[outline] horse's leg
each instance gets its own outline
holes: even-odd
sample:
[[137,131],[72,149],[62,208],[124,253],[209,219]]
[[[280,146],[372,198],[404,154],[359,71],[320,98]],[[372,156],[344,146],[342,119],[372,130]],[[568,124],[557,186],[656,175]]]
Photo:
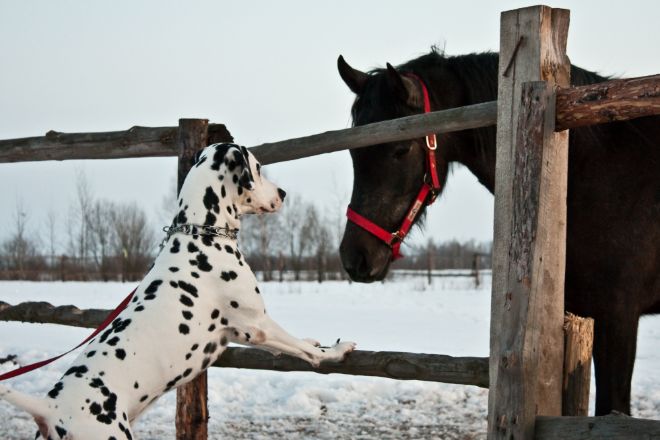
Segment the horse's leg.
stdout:
[[630,415],[630,402],[631,382],[635,358],[639,316],[630,313],[618,315],[614,313],[607,317],[599,317],[595,319],[593,354],[594,358],[596,382],[596,415],[606,415],[615,410]]

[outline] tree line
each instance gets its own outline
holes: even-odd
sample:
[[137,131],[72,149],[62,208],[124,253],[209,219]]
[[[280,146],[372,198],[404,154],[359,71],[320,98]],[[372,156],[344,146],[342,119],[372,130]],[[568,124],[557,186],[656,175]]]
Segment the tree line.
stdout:
[[[75,195],[65,216],[59,218],[55,211],[49,211],[41,228],[31,227],[29,210],[18,200],[16,205],[9,236],[0,242],[0,279],[108,281],[136,281],[143,277],[159,250],[158,244],[165,237],[161,230],[164,225],[155,225],[143,208],[135,203],[113,202],[95,198],[83,173],[77,179]],[[325,209],[317,204],[291,195],[279,213],[259,216],[244,216],[239,237],[239,245],[253,270],[264,280],[314,280],[347,279],[337,252],[345,224],[343,207],[337,206],[333,209]],[[429,239],[424,245],[404,247],[407,258],[397,261],[394,268],[414,270],[454,269],[490,268],[491,243],[463,242],[453,241],[438,244]],[[165,197],[163,211],[168,211],[176,199],[172,196]]]

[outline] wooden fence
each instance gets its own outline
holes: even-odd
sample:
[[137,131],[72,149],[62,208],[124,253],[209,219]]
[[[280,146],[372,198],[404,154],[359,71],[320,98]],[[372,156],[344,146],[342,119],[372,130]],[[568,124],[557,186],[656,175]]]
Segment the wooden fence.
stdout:
[[[568,128],[660,114],[660,75],[612,81],[581,87],[569,87],[569,62],[565,52],[569,18],[568,10],[537,6],[502,13],[498,101],[413,116],[252,147],[252,151],[264,165],[343,150],[420,137],[430,132],[441,133],[497,125],[497,154],[491,321],[491,352],[489,360],[408,353],[356,351],[344,363],[313,369],[300,360],[286,357],[276,358],[252,349],[230,349],[214,365],[292,371],[315,371],[449,382],[489,387],[488,439],[564,438],[569,439],[616,438],[648,438],[660,436],[660,422],[622,417],[586,417],[591,349],[592,323],[564,317],[563,296],[564,278]],[[232,140],[226,127],[206,121],[181,119],[179,127],[135,128],[122,132],[68,134],[49,132],[46,136],[0,141],[0,162],[169,156],[179,156],[179,184],[184,178],[192,154],[209,143]],[[108,311],[56,308],[44,303],[25,303],[14,307],[0,302],[0,319],[94,326]],[[206,374],[178,390],[177,439],[206,439]],[[489,378],[485,375],[487,361]]]

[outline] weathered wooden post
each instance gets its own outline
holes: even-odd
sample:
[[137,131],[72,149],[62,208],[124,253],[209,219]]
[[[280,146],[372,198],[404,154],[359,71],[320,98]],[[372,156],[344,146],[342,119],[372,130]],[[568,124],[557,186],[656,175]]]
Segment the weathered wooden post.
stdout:
[[[207,440],[207,422],[208,418],[207,397],[207,375],[205,371],[188,384],[181,386],[177,390],[176,427],[176,440]],[[177,193],[181,190],[185,178],[192,165],[192,161],[195,153],[206,146],[208,141],[208,119],[180,119],[177,139],[178,151],[178,168]]]
[[[207,375],[205,371],[192,381],[182,386],[177,389],[176,427],[176,440],[206,440],[208,415],[207,402]],[[229,142],[233,140],[228,131],[222,126],[209,139],[208,126],[208,119],[180,119],[177,137],[178,155],[178,169],[177,192],[181,190],[185,178],[192,165],[194,154],[199,150],[214,142]]]
[[540,6],[502,12],[498,83],[498,109],[492,304],[491,308],[490,377],[488,439],[532,439],[537,415],[561,415],[563,350],[564,283],[568,132],[555,133],[555,85],[567,86],[569,82],[570,64],[565,52],[570,11]]
[[588,416],[592,356],[594,329],[594,320],[590,318],[583,318],[567,312],[564,324],[565,340],[562,394],[562,416]]

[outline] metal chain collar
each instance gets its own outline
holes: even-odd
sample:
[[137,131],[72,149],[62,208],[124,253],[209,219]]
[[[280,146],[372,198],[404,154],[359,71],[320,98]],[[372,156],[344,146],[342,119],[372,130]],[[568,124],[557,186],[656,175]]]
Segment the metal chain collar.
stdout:
[[161,249],[171,236],[176,233],[181,233],[191,235],[211,236],[224,237],[236,240],[238,236],[239,229],[234,229],[225,227],[189,224],[182,224],[184,225],[170,226],[166,226],[162,229],[167,235],[161,244]]

